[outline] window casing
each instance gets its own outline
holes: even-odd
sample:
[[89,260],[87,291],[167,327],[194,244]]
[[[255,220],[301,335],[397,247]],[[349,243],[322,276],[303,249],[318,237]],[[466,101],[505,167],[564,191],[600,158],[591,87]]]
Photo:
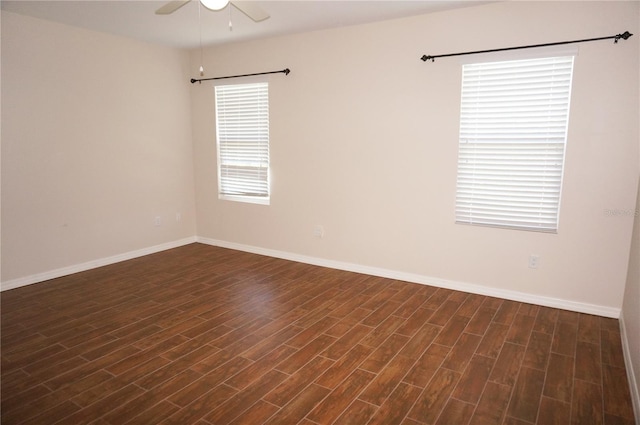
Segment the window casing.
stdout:
[[265,204],[270,204],[269,157],[269,99],[267,82],[254,82],[245,84],[216,85],[215,90],[217,147],[218,163],[218,191],[220,199]]
[[455,215],[458,223],[557,233],[573,67],[573,55],[509,61],[467,64],[463,66],[457,185]]

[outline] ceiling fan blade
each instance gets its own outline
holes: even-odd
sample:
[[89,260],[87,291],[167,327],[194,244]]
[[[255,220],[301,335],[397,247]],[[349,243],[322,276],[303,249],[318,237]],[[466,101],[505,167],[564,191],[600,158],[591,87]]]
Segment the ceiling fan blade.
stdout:
[[251,19],[256,22],[260,22],[269,18],[271,16],[255,2],[247,1],[234,1],[230,3]]
[[183,6],[187,4],[191,0],[173,0],[175,1],[170,1],[155,11],[155,14],[160,15],[166,15],[170,14],[174,12]]

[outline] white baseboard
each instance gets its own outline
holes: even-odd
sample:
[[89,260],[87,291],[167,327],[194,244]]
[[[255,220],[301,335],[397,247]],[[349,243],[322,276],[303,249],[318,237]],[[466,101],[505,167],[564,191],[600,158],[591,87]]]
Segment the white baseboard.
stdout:
[[620,309],[610,307],[577,302],[573,301],[536,295],[521,292],[489,287],[471,283],[448,280],[398,271],[330,260],[241,244],[201,237],[197,237],[198,242],[205,244],[242,251],[304,263],[325,267],[354,272],[438,287],[494,297],[572,311],[618,319],[620,315]]
[[634,413],[636,420],[636,424],[640,425],[640,391],[639,384],[636,379],[636,376],[634,372],[634,365],[631,356],[632,355],[630,349],[624,319],[624,315],[621,314],[619,320],[622,345],[624,355],[625,367],[629,384]]
[[91,261],[46,272],[6,281],[0,283],[0,291],[8,290],[76,273],[111,264],[163,251],[196,242],[197,238],[193,236],[190,237],[129,252]]
[[331,260],[230,242],[201,237],[191,237],[113,256],[7,281],[0,283],[0,291],[12,289],[119,262],[170,249],[196,242],[216,246],[325,267],[371,275],[467,292],[567,310],[613,318],[620,319],[620,309],[530,294],[469,283],[442,279],[399,271]]

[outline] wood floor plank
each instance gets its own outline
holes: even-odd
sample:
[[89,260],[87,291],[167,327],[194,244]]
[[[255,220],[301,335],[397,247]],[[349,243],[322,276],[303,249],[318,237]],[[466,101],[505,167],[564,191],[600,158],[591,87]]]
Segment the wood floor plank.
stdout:
[[[363,424],[367,424],[369,420],[378,409],[378,407],[357,399],[356,399],[345,410],[340,417],[337,418],[333,425],[344,425]],[[310,420],[308,424],[313,424]]]
[[458,339],[467,325],[470,319],[464,316],[454,315],[444,327],[440,333],[433,342],[445,346],[453,347],[456,343]]
[[325,350],[322,353],[323,356],[336,360],[340,358],[349,351],[367,335],[371,332],[372,328],[361,324],[356,324],[345,334],[339,338]]
[[[201,395],[183,408],[176,411],[170,416],[167,417],[160,423],[164,425],[181,425],[194,423],[213,411],[215,412],[217,408],[225,403],[237,394],[237,390],[223,384],[210,389],[206,392],[201,393]],[[243,409],[238,415],[245,410]]]
[[448,298],[429,318],[428,323],[440,326],[444,326],[456,312],[460,307],[460,303],[452,300]]
[[426,386],[451,350],[447,347],[435,344],[432,344],[416,362],[412,368],[403,379],[407,383],[423,388]]
[[[267,425],[296,424],[303,420],[309,411],[312,411],[327,395],[331,391],[326,388],[313,384],[306,388],[286,405],[270,418],[270,420],[264,424]],[[317,422],[311,422],[315,424]]]
[[596,316],[585,314],[581,314],[579,318],[578,330],[577,337],[578,341],[582,341],[595,344],[600,344],[600,319]]
[[337,323],[338,319],[328,316],[322,318],[299,334],[292,338],[287,341],[287,345],[298,349],[303,347],[311,341],[319,336],[324,333],[324,331],[330,328]]
[[464,331],[469,333],[483,336],[491,323],[494,316],[497,310],[489,307],[481,306],[475,313],[472,317]]
[[276,364],[275,368],[291,375],[301,368],[313,358],[327,347],[335,342],[336,338],[328,336],[323,334],[313,340],[305,346],[280,362]]
[[530,336],[523,360],[523,366],[526,367],[538,369],[543,371],[547,369],[550,353],[552,338],[549,334],[536,331],[532,331]]
[[577,379],[574,380],[571,413],[571,425],[587,424],[600,425],[604,423],[603,410],[603,405],[602,388],[596,384]]
[[472,425],[635,424],[618,320],[300,263],[196,243],[1,293],[0,302],[0,392],[3,425],[88,423],[94,425],[149,424],[279,424],[317,425],[328,424]]
[[17,409],[26,407],[31,402],[52,393],[52,391],[43,384],[39,384],[19,393],[7,395],[6,400],[2,401],[2,413],[5,418],[8,414]]
[[[69,397],[58,392],[49,392],[45,393],[26,391],[22,395],[33,395],[34,399],[26,400],[20,404],[15,404],[5,407],[4,402],[2,405],[2,422],[9,423],[20,423],[32,418],[40,414],[44,411],[56,408],[67,401]],[[36,405],[38,409],[34,409]]]
[[[409,317],[429,299],[431,295],[428,293],[419,290],[415,290],[417,291],[407,299],[393,314],[399,317],[405,318],[405,319]],[[436,288],[432,288],[434,293]]]
[[625,368],[624,354],[622,347],[620,332],[616,331],[604,330],[601,331],[601,349],[602,363],[617,367]]
[[398,355],[390,361],[390,362],[372,381],[364,391],[360,394],[359,399],[375,405],[380,406],[394,390],[408,372],[415,362],[415,358]]
[[570,403],[573,389],[574,365],[574,359],[570,357],[561,355],[556,353],[551,353],[549,363],[547,370],[546,380],[543,392],[545,396],[547,396],[565,402]]
[[608,365],[604,365],[604,371],[603,387],[610,390],[603,392],[604,400],[604,412],[628,420],[633,419],[633,415],[629,385],[627,383],[627,376],[624,369]]
[[515,317],[513,323],[507,335],[506,341],[522,345],[527,345],[529,340],[530,335],[536,318],[530,316],[518,313]]
[[409,340],[407,336],[397,334],[393,334],[364,361],[359,367],[363,369],[375,373],[380,372],[399,351],[406,345]]
[[128,425],[146,425],[159,423],[165,418],[169,417],[176,412],[179,408],[167,401],[162,401],[151,408],[139,413],[123,424]]
[[525,350],[525,347],[515,344],[509,343],[505,343],[496,362],[493,370],[490,376],[489,380],[500,384],[512,386],[514,385],[520,369]]
[[318,376],[333,365],[334,361],[324,357],[316,356],[301,369],[287,379],[263,398],[265,400],[274,405],[282,407],[292,399],[306,387],[312,383]]
[[544,333],[552,335],[554,332],[558,316],[558,311],[552,308],[541,306],[539,309],[533,329],[535,331]]
[[114,393],[131,384],[131,383],[120,377],[112,377],[112,378],[104,381],[96,385],[77,395],[70,398],[73,403],[81,407],[86,407]]
[[463,402],[452,398],[450,399],[437,420],[436,425],[446,425],[453,424],[466,425],[469,421],[475,408],[475,405]]
[[358,344],[330,367],[315,381],[317,384],[330,389],[336,388],[338,384],[344,380],[354,369],[358,368],[373,351],[373,348]]
[[485,299],[485,297],[481,295],[472,294],[468,294],[468,295],[463,302],[460,307],[456,314],[470,318],[474,316],[478,309],[483,303]]
[[472,357],[481,339],[481,337],[477,335],[462,333],[462,334],[445,359],[441,367],[443,367],[460,372],[464,371]]
[[600,356],[600,345],[582,341],[578,341],[577,343],[575,359],[575,378],[598,384],[602,381],[602,370]]
[[317,423],[324,425],[330,424],[341,415],[353,399],[357,398],[364,388],[372,381],[375,376],[374,374],[361,369],[357,369],[333,390],[307,415],[307,418]]
[[419,358],[422,354],[431,344],[440,331],[440,327],[434,325],[425,324],[417,333],[416,332],[398,354],[415,359]]
[[468,367],[464,371],[458,384],[451,396],[462,401],[476,405],[478,402],[483,392],[496,359],[475,355],[471,360]]
[[[210,390],[219,386],[230,376],[234,376],[238,372],[243,370],[251,364],[249,360],[236,356],[229,361],[222,364],[218,368],[203,376],[194,378],[190,383],[174,393],[168,399],[173,403],[181,407],[185,407],[196,400],[202,395]],[[187,371],[182,372],[187,374]]]
[[536,423],[540,401],[544,383],[545,374],[541,371],[534,369],[523,367],[520,371],[514,387],[511,401],[509,405],[508,412],[509,416],[533,423]]
[[567,403],[551,398],[545,397],[543,396],[541,400],[537,423],[541,424],[556,425],[565,425],[570,423],[571,413],[571,405]]
[[300,333],[304,329],[293,325],[289,325],[276,333],[263,339],[260,343],[254,345],[242,353],[245,358],[256,361],[263,357],[270,352],[274,350],[279,346]]
[[520,307],[520,303],[513,301],[505,300],[498,309],[494,317],[493,322],[499,323],[507,325],[511,325]]
[[422,306],[424,308],[431,309],[435,311],[444,303],[453,292],[451,290],[443,288],[436,288],[436,291],[432,293],[432,295],[426,300]]
[[509,330],[509,326],[498,323],[491,323],[485,333],[483,338],[480,343],[476,352],[481,355],[494,358],[497,358],[500,353]]
[[431,317],[434,312],[432,309],[424,308],[418,308],[396,331],[399,335],[413,336],[424,324]]
[[509,398],[511,394],[511,387],[491,382],[487,382],[486,386],[475,411],[470,421],[470,425],[497,425],[501,424],[509,402]]
[[251,384],[231,397],[220,406],[205,417],[207,421],[215,423],[228,423],[235,419],[252,405],[276,387],[288,377],[286,374],[275,370],[271,370],[251,383]]
[[[248,425],[263,424],[267,422],[267,420],[280,410],[279,407],[259,399],[257,402],[248,409],[229,424],[230,425]],[[208,420],[206,423],[209,424]]]
[[[554,333],[551,350],[556,353],[565,355],[570,357],[574,357],[577,337],[577,323],[566,322],[564,321],[559,321]],[[576,321],[577,319],[579,316],[576,316]]]
[[[47,425],[53,423],[62,421],[75,420],[79,417],[78,412],[80,411],[78,406],[69,401],[66,401],[52,408],[39,413],[36,417],[25,421],[21,419],[14,423],[18,423],[28,425]],[[70,424],[74,422],[66,422]]]
[[[361,342],[364,345],[375,348],[379,347],[382,343],[404,323],[406,319],[396,316],[390,316],[384,321],[369,333]],[[415,330],[417,331],[419,328]]]
[[409,418],[428,424],[434,424],[445,406],[451,393],[460,379],[460,373],[447,369],[441,368],[436,371],[434,376],[418,398],[408,415]]
[[231,377],[225,381],[229,385],[240,390],[243,389],[256,379],[272,369],[275,365],[297,352],[294,348],[282,345],[277,348],[265,356]]
[[[405,383],[400,383],[380,408],[376,412],[367,424],[370,425],[378,425],[397,424],[403,420],[422,391],[422,389]],[[351,422],[352,424],[365,422]]]
[[361,321],[362,325],[373,327],[377,326],[396,310],[401,304],[400,302],[394,301],[389,300],[380,306]]
[[[94,419],[113,411],[114,407],[119,407],[138,397],[144,393],[144,391],[135,385],[128,385],[103,398],[98,401],[75,413],[66,417],[64,422],[71,423],[87,423]],[[54,419],[49,423],[55,423]]]

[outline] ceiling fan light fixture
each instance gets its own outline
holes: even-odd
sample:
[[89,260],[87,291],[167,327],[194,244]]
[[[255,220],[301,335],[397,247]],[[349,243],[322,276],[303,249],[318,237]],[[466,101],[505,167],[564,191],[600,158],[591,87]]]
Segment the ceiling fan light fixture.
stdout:
[[201,4],[207,8],[211,10],[216,11],[220,10],[224,8],[228,5],[229,1],[230,0],[200,0]]

